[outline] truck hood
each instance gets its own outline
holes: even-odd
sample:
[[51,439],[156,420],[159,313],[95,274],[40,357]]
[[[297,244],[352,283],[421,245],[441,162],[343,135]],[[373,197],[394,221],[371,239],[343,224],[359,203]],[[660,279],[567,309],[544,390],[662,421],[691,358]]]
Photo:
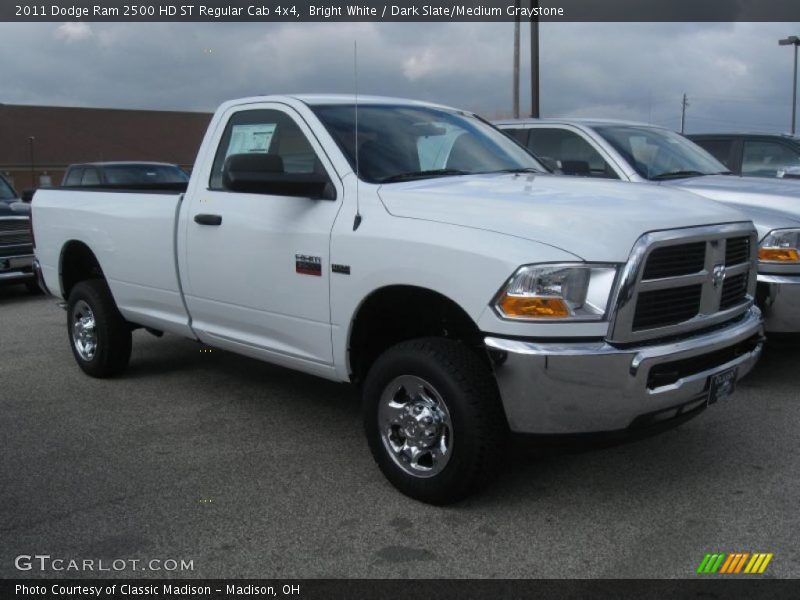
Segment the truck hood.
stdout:
[[497,232],[553,246],[589,261],[625,262],[636,240],[645,233],[652,231],[750,220],[739,211],[680,191],[650,185],[531,174],[487,174],[421,180],[380,186],[378,193],[389,213],[399,217],[420,219]]
[[729,175],[711,175],[664,182],[661,186],[676,188],[692,192],[699,195],[728,204],[746,214],[756,225],[760,239],[770,230],[778,228],[797,227],[800,223],[800,182],[766,178],[744,177]]

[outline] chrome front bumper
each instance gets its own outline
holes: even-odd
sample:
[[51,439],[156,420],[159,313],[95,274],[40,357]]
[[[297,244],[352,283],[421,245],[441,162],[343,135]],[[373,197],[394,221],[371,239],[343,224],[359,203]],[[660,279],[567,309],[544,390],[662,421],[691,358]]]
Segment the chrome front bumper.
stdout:
[[618,348],[601,341],[594,343],[540,343],[492,337],[485,338],[485,344],[495,363],[495,373],[509,425],[513,432],[537,434],[569,434],[617,431],[670,419],[704,407],[709,400],[709,377],[733,368],[737,368],[737,380],[747,374],[757,362],[763,346],[763,329],[760,309],[753,307],[738,321],[723,328],[682,340],[654,345]]
[[15,282],[33,279],[35,276],[33,269],[33,255],[23,255],[21,256],[12,256],[4,257],[0,256],[0,283],[5,282]]
[[759,289],[758,295],[759,304],[764,314],[764,322],[765,330],[769,333],[800,333],[800,276],[758,274],[757,280]]

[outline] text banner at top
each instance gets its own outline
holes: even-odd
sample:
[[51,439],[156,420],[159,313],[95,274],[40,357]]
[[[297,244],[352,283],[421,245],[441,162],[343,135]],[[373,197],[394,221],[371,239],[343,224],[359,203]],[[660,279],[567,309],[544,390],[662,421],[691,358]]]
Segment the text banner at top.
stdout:
[[351,3],[328,1],[225,0],[212,2],[145,0],[52,0],[45,2],[19,2],[4,0],[0,5],[0,22],[71,21],[144,22],[149,21],[186,22],[355,22],[476,22],[526,20],[581,22],[720,22],[747,21],[800,22],[800,0],[532,0],[521,0],[519,8],[513,0],[488,0],[451,2],[447,0],[403,1],[363,0]]

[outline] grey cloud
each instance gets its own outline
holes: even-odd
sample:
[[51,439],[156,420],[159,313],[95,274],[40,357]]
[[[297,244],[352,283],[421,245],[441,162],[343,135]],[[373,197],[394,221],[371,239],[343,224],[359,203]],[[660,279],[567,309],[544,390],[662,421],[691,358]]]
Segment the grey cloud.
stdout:
[[[435,23],[175,24],[158,23],[24,24],[0,23],[0,102],[148,108],[211,110],[224,99],[245,95],[292,92],[353,92],[353,40],[359,40],[359,92],[420,98],[473,109],[492,117],[510,113],[512,23]],[[677,128],[682,94],[687,92],[691,104],[687,119],[690,130],[745,128],[780,131],[788,129],[791,93],[791,50],[778,47],[777,38],[798,33],[798,24],[744,23],[542,23],[541,28],[542,68],[542,110],[545,115],[601,116],[651,121]],[[527,25],[523,25],[523,108],[528,107]]]

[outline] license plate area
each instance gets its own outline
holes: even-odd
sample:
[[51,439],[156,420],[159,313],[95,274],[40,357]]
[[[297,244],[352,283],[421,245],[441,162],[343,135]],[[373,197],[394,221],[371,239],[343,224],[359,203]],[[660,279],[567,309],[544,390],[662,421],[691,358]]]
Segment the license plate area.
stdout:
[[723,400],[732,395],[735,390],[737,377],[737,366],[713,375],[709,377],[709,382],[708,386],[709,390],[708,401],[708,405],[713,404],[720,400]]

